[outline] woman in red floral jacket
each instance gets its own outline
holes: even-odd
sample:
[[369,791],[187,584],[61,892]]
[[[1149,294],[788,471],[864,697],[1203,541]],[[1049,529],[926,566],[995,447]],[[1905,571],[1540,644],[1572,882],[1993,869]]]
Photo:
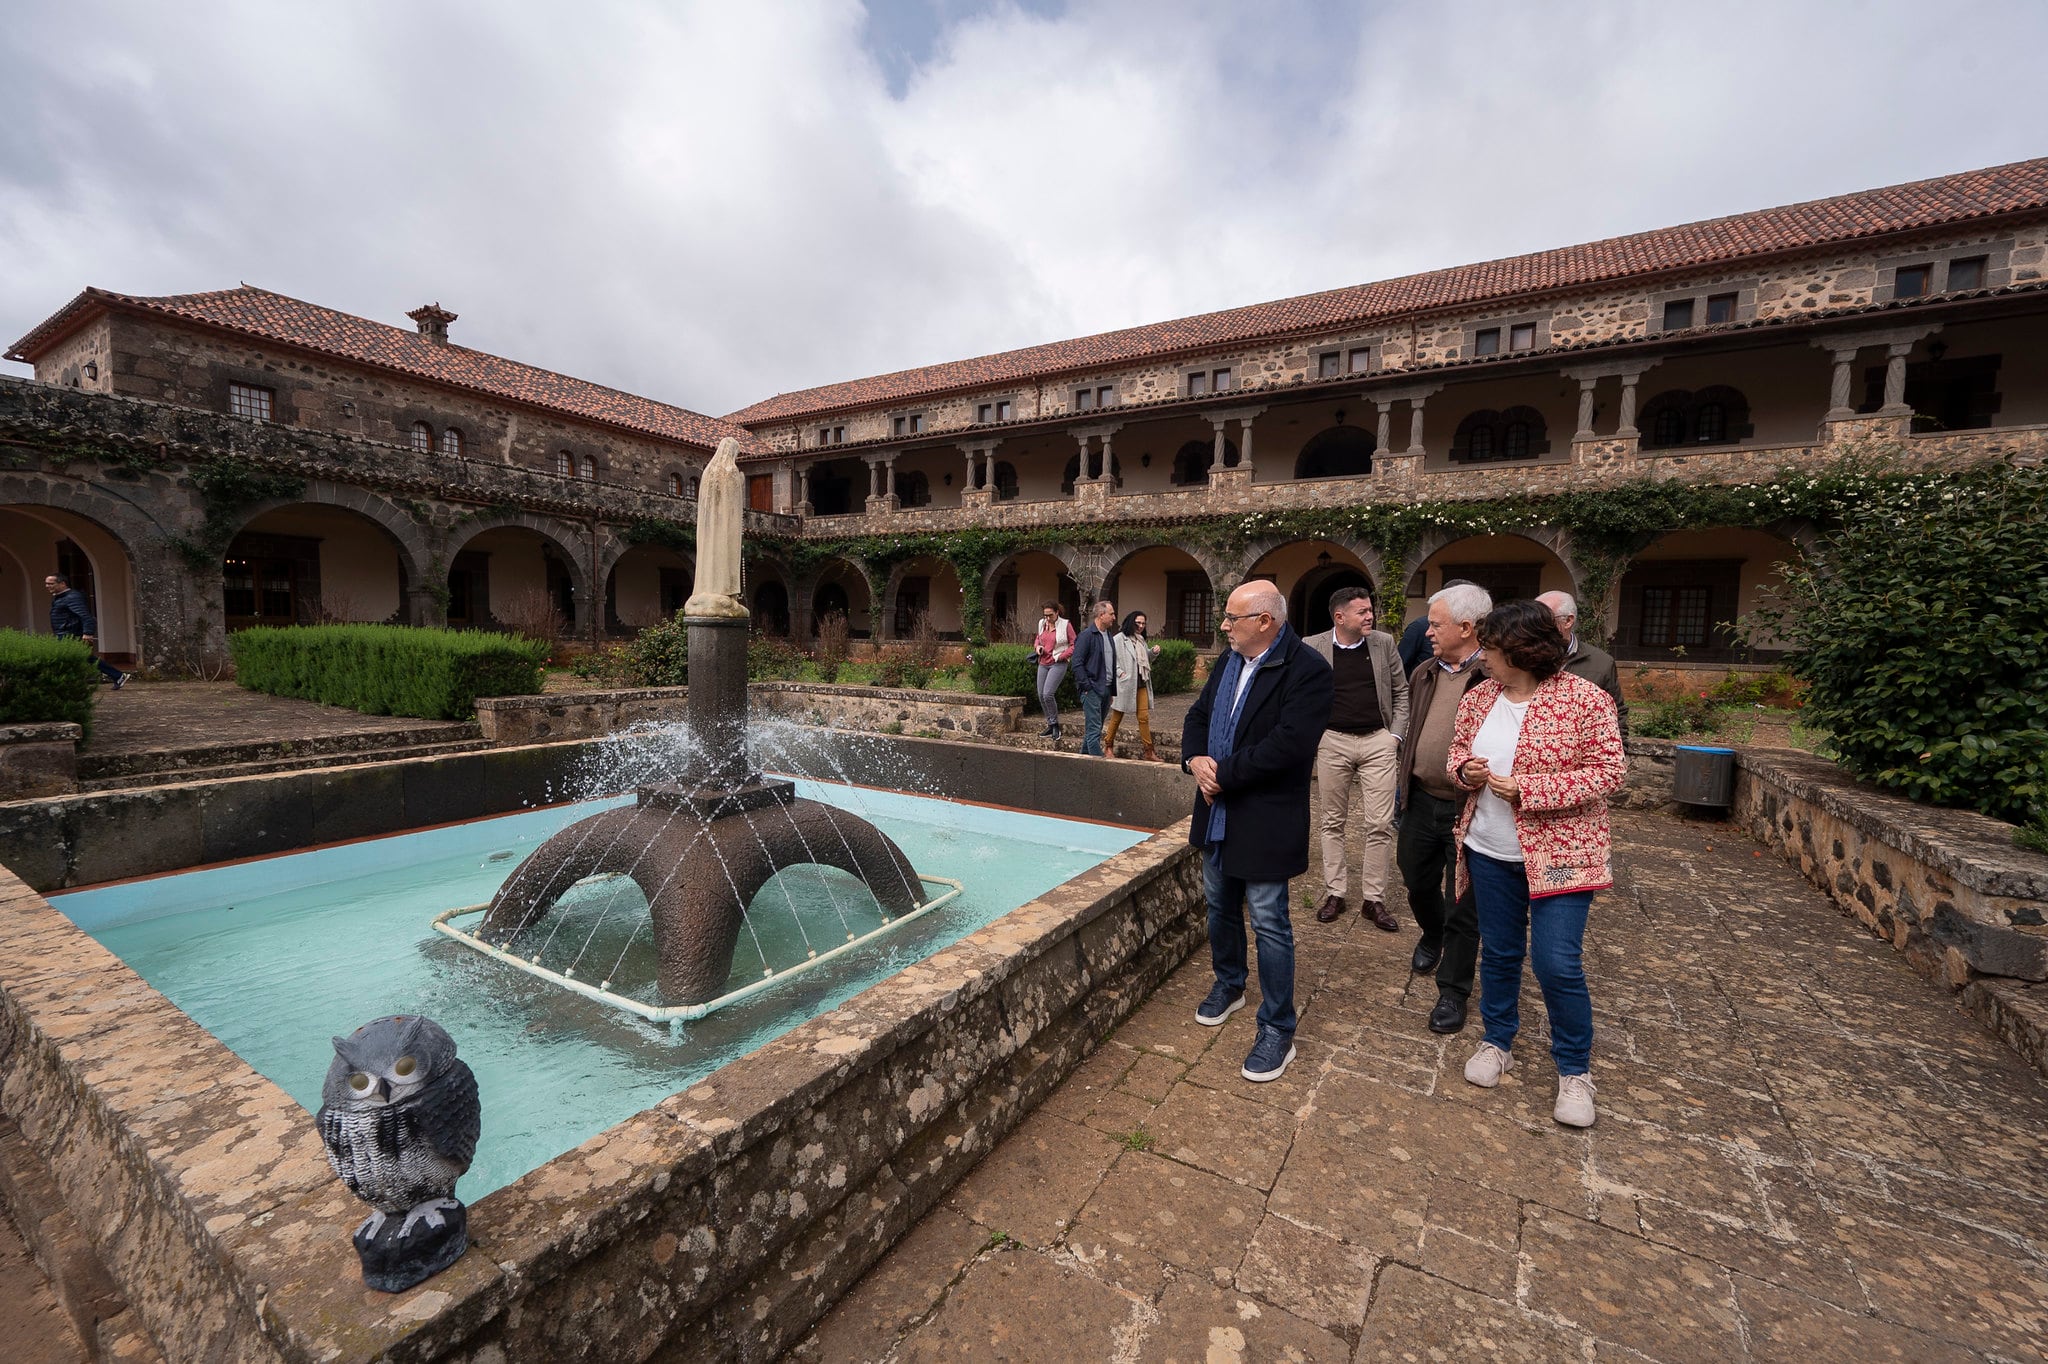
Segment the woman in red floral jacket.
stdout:
[[1559,1083],[1553,1117],[1560,1123],[1587,1128],[1596,1120],[1590,1066],[1592,1019],[1581,949],[1593,894],[1612,885],[1607,797],[1624,783],[1626,762],[1613,701],[1601,688],[1562,670],[1568,646],[1546,606],[1515,600],[1494,608],[1478,625],[1489,679],[1467,691],[1459,706],[1447,765],[1454,782],[1477,795],[1467,802],[1457,828],[1459,894],[1473,888],[1483,950],[1480,971],[1484,1041],[1464,1068],[1467,1081],[1491,1089],[1511,1066],[1524,957],[1533,965],[1548,1010]]

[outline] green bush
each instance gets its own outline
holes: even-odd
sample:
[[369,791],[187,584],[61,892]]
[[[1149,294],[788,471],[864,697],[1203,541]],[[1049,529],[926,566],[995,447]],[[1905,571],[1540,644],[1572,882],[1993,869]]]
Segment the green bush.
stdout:
[[2048,813],[2048,591],[2048,469],[1997,465],[1953,475],[1928,474],[1872,487],[1867,501],[1849,511],[1812,560],[1788,572],[1782,609],[1764,613],[1753,627],[1798,643],[1788,663],[1808,683],[1805,722],[1825,730],[1843,766],[1859,777],[1926,803],[1969,807],[2024,825]]
[[229,640],[239,685],[252,690],[346,707],[360,712],[437,719],[470,719],[478,697],[536,694],[542,689],[544,664],[550,645],[506,634],[363,624],[255,628],[237,631]]
[[688,684],[688,631],[684,618],[678,613],[641,630],[632,642],[625,647],[625,683],[636,686],[680,686]]
[[1723,710],[1706,692],[1653,702],[1647,707],[1638,707],[1630,711],[1631,730],[1647,737],[1674,738],[1691,734],[1714,734],[1721,729]]
[[0,724],[77,723],[89,735],[99,679],[90,649],[82,642],[0,629]]
[[798,678],[809,661],[804,653],[789,640],[752,633],[748,642],[748,675],[750,681],[786,681]]
[[1154,661],[1152,671],[1154,693],[1158,695],[1173,695],[1193,690],[1197,650],[1192,642],[1181,639],[1167,639],[1159,642],[1160,653]]
[[1036,654],[1030,645],[995,643],[972,649],[969,654],[970,670],[976,692],[982,695],[1032,697],[1036,694]]

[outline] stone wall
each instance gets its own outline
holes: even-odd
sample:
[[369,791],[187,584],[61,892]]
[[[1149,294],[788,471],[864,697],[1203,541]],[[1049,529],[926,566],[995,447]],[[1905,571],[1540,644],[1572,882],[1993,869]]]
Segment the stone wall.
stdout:
[[893,688],[766,682],[749,685],[750,709],[755,716],[785,718],[808,724],[870,732],[986,737],[1015,732],[1025,705],[1021,698]]
[[477,699],[477,721],[486,739],[500,747],[602,737],[640,721],[679,722],[687,718],[687,687],[656,687]]
[[[418,1289],[392,1297],[363,1291],[348,1234],[362,1210],[331,1173],[308,1115],[14,878],[0,872],[0,1105],[49,1174],[68,1212],[166,1357],[296,1361],[641,1359],[650,1356],[774,1360],[1096,1046],[1205,936],[1198,863],[1174,826],[480,1200],[469,1210],[473,1253]],[[1082,760],[1037,756],[1042,767]]]
[[[310,354],[124,313],[111,317],[111,392],[226,414],[228,383],[239,382],[273,390],[276,421],[398,446],[408,446],[413,422],[426,421],[437,437],[450,426],[460,431],[469,458],[553,472],[558,451],[569,451],[580,469],[585,456],[597,457],[601,479],[649,490],[664,489],[667,473],[698,473],[711,457],[709,449],[644,436]],[[38,380],[59,382],[55,356],[38,367]]]
[[70,794],[78,789],[77,745],[82,737],[82,728],[74,723],[37,724],[0,726],[0,802]]

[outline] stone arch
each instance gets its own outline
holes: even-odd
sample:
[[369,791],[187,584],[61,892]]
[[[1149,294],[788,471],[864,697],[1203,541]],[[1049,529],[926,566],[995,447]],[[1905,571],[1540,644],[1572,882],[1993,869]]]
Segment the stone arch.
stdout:
[[1250,543],[1233,568],[1227,587],[1219,581],[1219,591],[1232,590],[1252,574],[1261,561],[1278,550],[1297,543],[1321,541],[1341,549],[1356,558],[1377,591],[1384,591],[1391,585],[1382,555],[1375,546],[1357,537],[1342,535],[1279,535],[1264,537]]
[[[890,570],[877,610],[877,638],[897,639],[902,633],[898,598],[907,579],[923,576],[931,578],[932,595],[925,608],[932,612],[937,629],[950,637],[963,631],[964,593],[956,565],[938,556],[922,555],[897,562]],[[939,577],[942,572],[952,575],[952,601],[941,602]]]
[[1783,580],[1779,565],[1803,559],[1818,542],[1817,528],[1799,518],[1786,518],[1768,527],[1720,526],[1671,528],[1648,538],[1615,573],[1607,619],[1612,628],[1609,646],[1620,657],[1647,660],[1683,657],[1700,662],[1762,661],[1791,647],[1788,641],[1748,636],[1736,623],[1776,600]]
[[[1051,545],[1013,551],[994,560],[985,571],[983,579],[983,600],[987,625],[992,638],[1000,623],[999,588],[1007,575],[1014,573],[1026,559],[1041,556],[1051,560],[1058,567],[1054,579],[1059,596],[1077,617],[1080,612],[1080,600],[1086,596],[1082,577],[1084,553],[1071,546]],[[1020,583],[1019,600],[1007,603],[1015,628],[1028,635],[1031,631],[1031,623],[1037,619],[1042,590],[1025,594]]]
[[1444,549],[1462,540],[1485,538],[1492,534],[1514,537],[1530,541],[1555,556],[1563,566],[1572,581],[1574,595],[1580,594],[1585,580],[1569,532],[1559,527],[1540,525],[1519,527],[1493,532],[1475,532],[1446,528],[1436,528],[1426,532],[1400,566],[1400,579],[1396,586],[1406,586],[1429,560]]
[[1365,428],[1341,424],[1325,428],[1303,444],[1295,459],[1292,476],[1298,480],[1371,475],[1374,455],[1378,453],[1376,432]]
[[429,581],[432,558],[426,529],[410,512],[383,495],[352,486],[321,480],[309,480],[298,496],[265,500],[244,509],[239,515],[238,533],[259,517],[292,505],[309,505],[334,508],[359,514],[382,528],[397,543],[407,583],[418,585]]
[[[1248,546],[1241,570],[1231,588],[1264,570],[1271,572],[1279,589],[1288,596],[1290,619],[1301,633],[1312,634],[1328,628],[1327,592],[1343,586],[1366,586],[1384,609],[1389,585],[1381,555],[1370,545],[1351,536],[1296,536],[1268,536]],[[1303,554],[1289,551],[1321,546],[1313,563],[1302,563]]]
[[[1193,544],[1158,539],[1122,542],[1101,547],[1102,574],[1097,595],[1116,601],[1120,619],[1136,609],[1146,612],[1152,636],[1187,638],[1203,649],[1214,645],[1213,621],[1223,597],[1222,576],[1229,571],[1224,561],[1212,551]],[[1126,569],[1142,556],[1159,552],[1176,554],[1193,563],[1202,580],[1198,583],[1174,575],[1188,572],[1183,564],[1163,563],[1149,566],[1141,582],[1126,582]],[[1190,626],[1186,623],[1197,616],[1202,623]]]
[[526,512],[483,514],[475,519],[461,522],[444,532],[445,559],[439,561],[437,586],[445,586],[447,575],[454,570],[455,559],[468,545],[489,532],[505,530],[531,531],[556,551],[569,585],[571,630],[577,636],[587,636],[591,630],[593,606],[597,603],[590,580],[589,545],[582,539],[587,532],[582,527]]
[[145,665],[159,670],[189,670],[221,657],[226,643],[219,613],[219,571],[195,572],[174,552],[174,538],[189,531],[187,525],[165,519],[162,512],[182,501],[189,507],[189,497],[165,479],[153,477],[151,485],[110,479],[91,484],[65,476],[32,471],[0,470],[0,507],[16,507],[33,516],[36,511],[68,513],[96,526],[125,553],[132,597],[134,651]]
[[[833,608],[845,610],[854,637],[882,638],[881,596],[875,588],[876,576],[863,557],[847,554],[836,554],[825,557],[807,573],[791,581],[792,627],[808,633],[816,629],[816,620]],[[844,596],[843,602],[833,595],[831,588]]]

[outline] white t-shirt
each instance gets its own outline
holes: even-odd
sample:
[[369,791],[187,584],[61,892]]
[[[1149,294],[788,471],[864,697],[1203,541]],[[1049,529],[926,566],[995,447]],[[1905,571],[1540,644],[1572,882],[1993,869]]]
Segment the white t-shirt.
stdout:
[[[1464,839],[1468,848],[1500,861],[1521,862],[1525,860],[1515,827],[1513,808],[1489,788],[1482,788],[1475,797],[1476,805]],[[1499,775],[1511,774],[1520,732],[1529,702],[1513,703],[1503,694],[1498,696],[1472,743],[1472,756],[1487,759],[1492,773]]]

